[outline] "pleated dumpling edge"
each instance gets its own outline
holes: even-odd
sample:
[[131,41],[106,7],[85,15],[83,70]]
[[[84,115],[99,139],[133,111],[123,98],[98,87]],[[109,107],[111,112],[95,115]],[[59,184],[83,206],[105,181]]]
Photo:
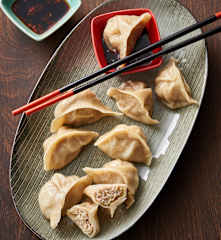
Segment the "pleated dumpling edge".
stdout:
[[156,94],[161,101],[165,105],[169,108],[172,109],[176,109],[188,106],[194,104],[198,105],[198,102],[191,97],[191,90],[184,77],[177,65],[177,61],[176,59],[172,57],[169,61],[167,65],[161,70],[155,80],[155,90]]
[[55,173],[41,188],[38,198],[40,208],[42,213],[46,218],[50,220],[50,224],[51,228],[55,229],[60,221],[61,217],[65,213],[67,208],[79,202],[83,196],[83,192],[86,187],[92,183],[92,179],[88,176],[81,177],[75,176],[65,176],[59,173]]
[[133,125],[119,124],[111,130],[98,138],[94,145],[96,146],[110,157],[113,159],[120,159],[125,161],[129,161],[139,163],[144,163],[149,166],[152,160],[152,154],[143,131],[139,126]]
[[121,59],[129,55],[133,50],[135,46],[137,39],[139,38],[148,22],[150,21],[151,17],[152,16],[148,13],[143,13],[143,14],[139,16],[133,15],[117,15],[113,17],[108,20],[103,33],[104,40],[109,49],[113,51],[117,51],[119,54]]
[[78,155],[81,152],[82,148],[99,136],[98,132],[82,130],[78,129],[74,129],[66,127],[61,127],[58,131],[45,140],[43,144],[44,152],[44,168],[46,171],[60,169],[64,167],[74,160]]
[[110,97],[114,98],[118,107],[118,109],[130,118],[139,122],[150,125],[154,125],[159,123],[159,121],[152,118],[153,106],[152,88],[147,88],[146,84],[140,81],[128,81],[124,83],[118,88],[114,88],[112,87],[108,89],[107,94]]
[[56,107],[54,113],[55,118],[51,124],[51,132],[56,132],[61,126],[65,125],[69,125],[73,127],[77,127],[89,124],[98,121],[102,118],[108,116],[120,116],[123,114],[116,112],[112,111],[111,109],[103,104],[90,89],[86,90],[61,101]]

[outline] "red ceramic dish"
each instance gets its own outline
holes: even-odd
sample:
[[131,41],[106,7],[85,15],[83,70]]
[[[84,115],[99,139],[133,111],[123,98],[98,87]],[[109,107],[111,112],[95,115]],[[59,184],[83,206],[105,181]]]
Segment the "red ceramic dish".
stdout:
[[[147,9],[129,9],[127,10],[122,10],[99,15],[93,18],[91,22],[91,33],[93,45],[94,50],[96,58],[100,67],[102,68],[108,65],[107,64],[107,63],[102,43],[103,33],[105,27],[108,19],[116,15],[136,15],[138,16],[144,13],[148,12],[152,17],[150,21],[148,23],[146,27],[147,33],[148,31],[149,40],[151,44],[156,42],[160,40],[160,36],[156,20],[151,10]],[[162,62],[162,57],[160,57],[145,65],[143,65],[139,67],[137,67],[124,73],[124,74],[128,74],[138,72],[149,70],[160,66]],[[160,48],[153,50],[153,53],[159,52],[162,49]],[[109,71],[110,72],[116,71],[114,69]]]

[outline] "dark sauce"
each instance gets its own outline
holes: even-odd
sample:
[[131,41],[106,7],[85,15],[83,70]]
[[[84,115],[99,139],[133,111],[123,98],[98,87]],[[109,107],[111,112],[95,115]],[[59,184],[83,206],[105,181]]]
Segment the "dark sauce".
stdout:
[[65,0],[17,0],[13,3],[12,8],[12,10],[19,19],[34,32],[38,34],[41,34],[48,30],[51,27],[67,13],[70,7],[69,6]]
[[[141,35],[137,41],[134,49],[132,53],[133,53],[142,49],[146,47],[150,44],[150,42],[147,30],[145,29],[142,33]],[[109,64],[110,64],[118,60],[119,60],[119,54],[112,51],[108,49],[108,48],[103,38],[102,37],[102,42],[104,51],[104,55],[106,59],[108,65]],[[141,57],[137,57],[137,58],[130,61],[129,63],[132,63],[138,60],[148,56],[152,54],[151,50],[150,52],[147,53],[142,55]]]

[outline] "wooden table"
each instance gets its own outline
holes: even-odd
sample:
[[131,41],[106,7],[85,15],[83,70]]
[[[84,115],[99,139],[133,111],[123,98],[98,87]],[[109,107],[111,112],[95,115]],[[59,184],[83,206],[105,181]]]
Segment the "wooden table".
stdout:
[[[221,109],[220,105],[221,97],[221,34],[208,39],[209,59],[209,76],[205,95],[201,109],[191,136],[172,174],[163,190],[146,214],[128,231],[120,237],[120,239],[161,240],[188,240],[192,239],[221,240]],[[19,119],[19,117],[12,117],[10,111],[16,107],[24,104],[42,71],[51,56],[62,40],[78,21],[93,8],[105,0],[84,0],[82,6],[76,15],[55,34],[39,44],[28,38],[21,32],[0,12],[0,104],[1,108],[0,117],[0,131],[1,135],[0,148],[1,157],[0,164],[0,240],[25,240],[38,239],[24,225],[18,216],[13,205],[9,189],[9,183],[8,174],[10,153],[13,140]],[[183,4],[191,10],[194,16],[199,20],[221,10],[220,0],[180,0]]]

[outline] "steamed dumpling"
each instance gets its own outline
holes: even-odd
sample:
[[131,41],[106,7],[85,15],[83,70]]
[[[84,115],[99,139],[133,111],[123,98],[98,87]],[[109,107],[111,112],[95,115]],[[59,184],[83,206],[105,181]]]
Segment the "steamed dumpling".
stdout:
[[96,146],[110,157],[114,159],[120,159],[125,161],[129,161],[139,163],[144,163],[150,166],[152,158],[152,154],[148,145],[146,141],[146,138],[141,128],[135,125],[129,126],[124,124],[120,124],[115,127],[110,131],[101,136],[97,140],[94,145]]
[[43,215],[50,220],[50,224],[53,229],[57,226],[61,218],[62,213],[63,213],[74,204],[78,203],[81,199],[85,188],[93,182],[89,176],[85,176],[80,178],[76,176],[69,176],[67,177],[61,174],[55,173],[50,180],[43,185],[39,193],[38,202],[39,200],[39,205]]
[[149,124],[157,124],[160,122],[157,120],[155,120],[151,118],[153,106],[152,92],[152,88],[146,88],[146,87],[145,83],[138,81],[128,81],[124,83],[118,88],[120,89],[112,87],[108,90],[107,95],[114,98],[116,100],[119,110],[129,117],[137,121],[144,122],[142,123]]
[[117,51],[119,53],[120,57],[120,58],[124,58],[126,56],[130,55],[134,48],[137,40],[140,36],[151,18],[151,16],[148,12],[143,14],[139,16],[131,15],[117,15],[113,17],[108,20],[103,33],[104,40],[109,49],[113,51]]
[[68,164],[76,158],[82,149],[82,147],[88,144],[94,139],[98,136],[98,133],[91,131],[78,130],[65,127],[61,127],[57,132],[44,141],[43,145],[44,149],[44,168],[46,171],[56,169],[60,169],[67,165]]
[[111,218],[113,218],[115,211],[119,205],[121,205],[127,198],[127,185],[125,184],[98,184],[96,185],[92,185],[85,188],[84,193],[86,195],[96,204],[97,204],[103,208],[108,209],[110,213]]
[[119,160],[114,160],[104,164],[102,168],[92,168],[86,167],[83,169],[92,179],[93,183],[98,184],[126,184],[128,189],[128,194],[126,202],[127,208],[128,208],[133,204],[134,200],[134,196],[138,187],[139,183],[138,171],[137,170],[135,166],[131,163],[125,161]]
[[171,58],[168,63],[159,73],[155,80],[155,90],[157,95],[162,102],[168,107],[172,109],[175,109],[187,106],[193,104],[197,104],[197,101],[192,98],[191,95],[191,91],[182,74],[176,64],[176,60],[173,58]]
[[61,126],[66,125],[70,125],[76,127],[96,122],[97,121],[106,116],[118,116],[122,114],[120,113],[114,112],[103,104],[96,96],[92,91],[88,89],[82,92],[68,98],[62,101],[56,106],[54,114],[55,118],[51,124],[51,132],[56,132]]
[[77,205],[75,205],[71,208],[67,210],[67,216],[80,228],[82,232],[88,236],[90,238],[92,238],[96,236],[100,231],[100,227],[98,218],[97,213],[98,209],[98,205],[94,203],[90,202],[86,201],[88,202],[84,202]]

